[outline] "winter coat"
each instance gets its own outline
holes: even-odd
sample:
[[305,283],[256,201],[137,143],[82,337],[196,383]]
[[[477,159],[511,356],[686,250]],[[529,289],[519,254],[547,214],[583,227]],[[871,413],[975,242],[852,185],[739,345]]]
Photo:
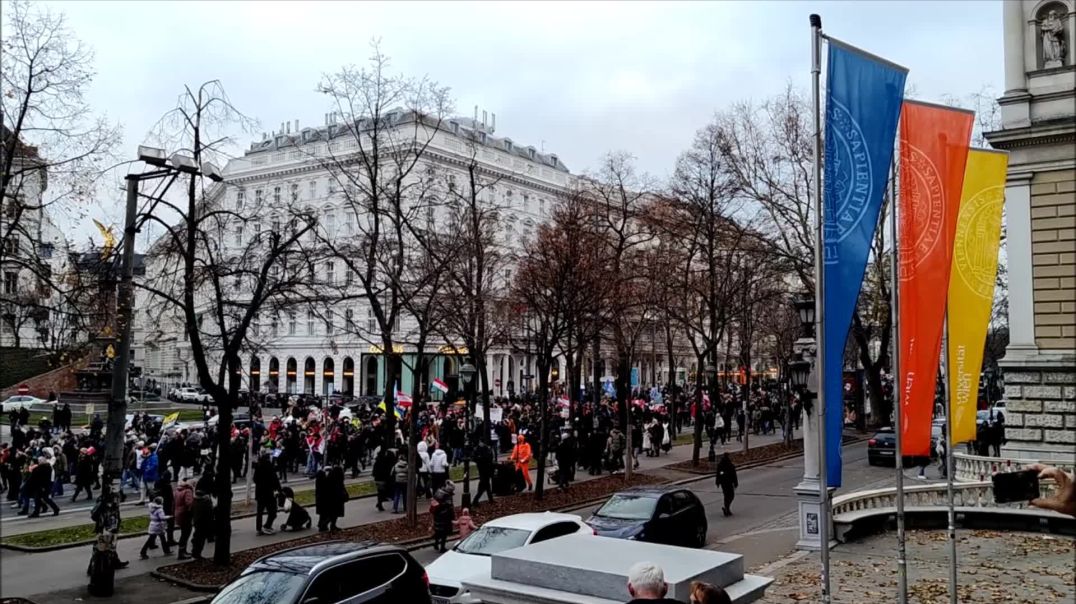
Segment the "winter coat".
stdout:
[[255,498],[259,501],[270,501],[275,497],[275,493],[280,489],[280,485],[279,478],[269,459],[264,457],[259,459],[254,469],[253,480],[255,487]]
[[164,535],[167,522],[167,518],[163,506],[154,502],[150,502],[148,506],[149,508],[149,521],[148,534],[153,535]]
[[159,462],[157,453],[154,451],[142,461],[142,478],[145,483],[150,484],[154,482],[159,478],[158,469],[158,462]]
[[194,488],[188,483],[184,482],[179,484],[176,488],[174,494],[174,516],[177,524],[183,525],[190,521],[194,503]]
[[455,515],[453,503],[453,498],[454,490],[448,485],[437,490],[434,496],[436,504],[432,511],[434,530],[439,532],[448,533],[452,531]]
[[199,492],[194,498],[192,506],[192,517],[194,527],[201,531],[210,531],[213,523],[213,502],[211,496],[205,492]]
[[401,457],[397,462],[394,468],[394,478],[396,483],[406,484],[407,482],[408,466],[406,458]]
[[372,472],[373,479],[378,482],[391,482],[393,479],[393,467],[396,462],[395,457],[391,452],[386,450],[378,453],[373,465]]
[[479,476],[484,478],[492,476],[494,463],[493,450],[483,442],[475,451],[474,460],[478,470]]
[[76,467],[76,478],[75,485],[84,487],[93,483],[93,465],[92,460],[88,455],[84,455],[79,458]]
[[429,470],[432,474],[440,474],[447,473],[448,469],[447,453],[442,449],[438,447],[433,453],[430,459]]
[[155,494],[163,499],[163,507],[166,514],[174,510],[174,493],[171,478],[171,473],[166,470],[154,484]]
[[348,494],[345,487],[343,470],[338,465],[319,471],[315,480],[315,510],[318,515],[340,518],[344,515],[344,505],[348,498]]
[[418,470],[421,473],[426,473],[430,472],[430,457],[428,453],[428,445],[424,442],[419,442],[416,447],[420,466]]
[[738,487],[738,481],[735,467],[725,454],[720,460],[717,466],[715,481],[716,485],[722,487],[723,491],[730,491]]

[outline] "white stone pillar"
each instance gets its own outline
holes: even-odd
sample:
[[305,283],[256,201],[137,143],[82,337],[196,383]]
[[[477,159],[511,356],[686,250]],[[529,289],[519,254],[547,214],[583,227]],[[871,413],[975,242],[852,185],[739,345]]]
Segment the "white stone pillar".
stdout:
[[1006,187],[1007,242],[1006,247],[1008,266],[1017,268],[1009,271],[1009,320],[1010,338],[1007,356],[1033,355],[1037,352],[1034,329],[1033,273],[1029,270],[1032,265],[1030,174],[1010,175]]
[[1024,30],[1026,26],[1023,13],[1023,2],[1013,1],[1002,2],[1003,10],[1004,53],[1004,73],[1005,93],[1020,91],[1026,91]]

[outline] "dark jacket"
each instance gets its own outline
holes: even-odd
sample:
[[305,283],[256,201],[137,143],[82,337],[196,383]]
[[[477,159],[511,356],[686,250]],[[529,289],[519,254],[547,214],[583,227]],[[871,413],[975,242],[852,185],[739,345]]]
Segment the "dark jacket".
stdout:
[[482,441],[474,452],[474,459],[480,478],[488,478],[492,476],[494,464],[493,449]]
[[280,484],[278,476],[267,455],[259,458],[254,468],[253,479],[255,487],[255,498],[260,501],[270,501],[274,498],[277,491],[280,490]]
[[447,485],[439,489],[435,493],[434,498],[437,503],[432,512],[434,528],[437,532],[451,533],[455,516],[453,501],[453,496],[454,490]]
[[344,482],[344,474],[342,468],[335,466],[319,470],[315,480],[315,510],[317,514],[332,517],[344,517],[344,509],[348,496]]
[[193,526],[200,531],[207,531],[211,530],[213,522],[213,501],[208,493],[199,491],[193,500],[192,509]]
[[717,466],[715,478],[715,483],[724,490],[730,490],[738,487],[738,481],[735,467],[732,463],[729,457],[725,453],[720,459]]
[[192,511],[194,503],[194,489],[190,483],[185,482],[180,484],[175,488],[174,497],[174,515],[176,523],[182,525],[190,521]]

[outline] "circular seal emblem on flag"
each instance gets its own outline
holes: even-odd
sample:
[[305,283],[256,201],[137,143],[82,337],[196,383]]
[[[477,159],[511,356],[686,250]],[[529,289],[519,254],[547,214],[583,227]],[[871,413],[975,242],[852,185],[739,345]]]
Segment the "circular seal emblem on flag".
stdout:
[[910,232],[914,234],[914,240],[901,242],[901,275],[910,277],[913,273],[912,269],[920,264],[929,256],[940,240],[944,221],[945,200],[939,172],[934,164],[922,151],[902,140],[902,161],[901,170],[906,170],[908,177],[900,179],[906,188],[902,193],[906,202],[901,206],[903,211],[910,212],[911,228]]
[[958,220],[954,244],[954,262],[959,276],[972,293],[984,299],[991,299],[994,289],[995,270],[997,259],[997,234],[1001,227],[1001,212],[997,210],[1003,199],[1004,190],[1002,186],[986,187],[963,203],[960,209],[961,220]]
[[831,99],[827,113],[827,141],[835,144],[827,146],[825,163],[826,213],[827,230],[836,229],[836,241],[830,240],[827,234],[827,246],[844,240],[859,224],[866,212],[871,196],[873,185],[871,159],[862,131],[847,109],[842,104]]

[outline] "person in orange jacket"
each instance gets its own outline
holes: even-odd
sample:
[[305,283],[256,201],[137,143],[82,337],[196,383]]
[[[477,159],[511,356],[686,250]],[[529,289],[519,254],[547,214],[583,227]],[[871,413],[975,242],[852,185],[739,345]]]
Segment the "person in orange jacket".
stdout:
[[523,434],[517,435],[517,442],[509,458],[509,460],[514,462],[518,471],[522,472],[528,490],[532,490],[533,486],[531,478],[529,474],[529,465],[532,455],[531,446],[527,443]]

